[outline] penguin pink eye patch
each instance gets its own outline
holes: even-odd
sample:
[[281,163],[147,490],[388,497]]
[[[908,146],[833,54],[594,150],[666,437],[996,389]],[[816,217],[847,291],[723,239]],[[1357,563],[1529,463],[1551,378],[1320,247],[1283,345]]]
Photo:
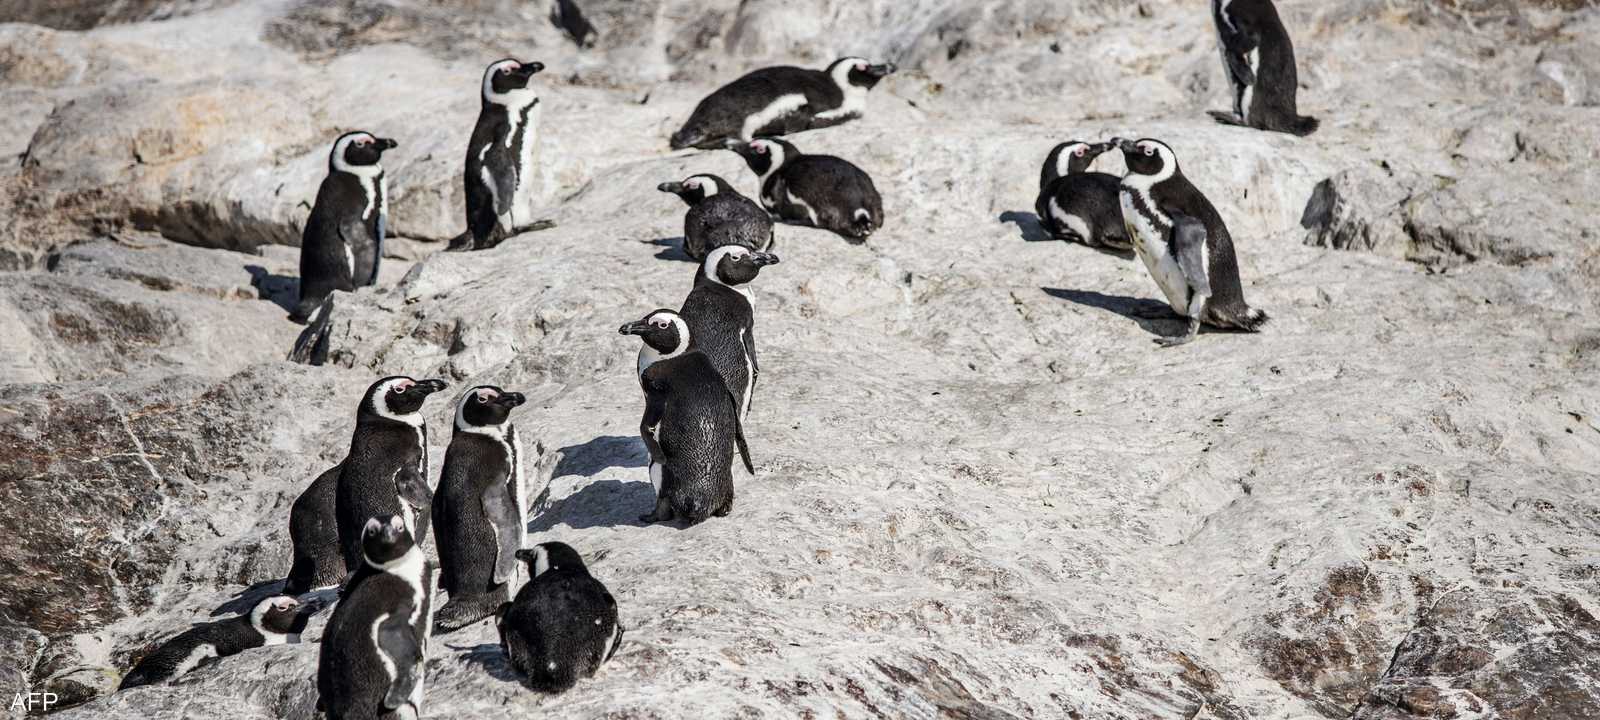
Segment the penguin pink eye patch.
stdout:
[[481,389],[477,391],[477,398],[479,402],[486,403],[494,399],[497,395],[494,391],[486,389]]
[[396,382],[393,386],[394,390],[399,393],[403,393],[407,390],[415,385],[415,382],[410,380],[402,380]]

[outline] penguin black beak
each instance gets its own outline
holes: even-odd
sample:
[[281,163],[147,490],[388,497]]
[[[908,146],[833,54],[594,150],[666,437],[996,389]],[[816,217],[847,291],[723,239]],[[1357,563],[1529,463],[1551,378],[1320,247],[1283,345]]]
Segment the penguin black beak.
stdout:
[[391,149],[398,147],[398,144],[396,140],[389,138],[380,138],[376,141],[380,151]]
[[775,254],[763,252],[755,252],[751,254],[751,260],[757,267],[761,267],[778,264],[780,261],[779,257]]
[[511,408],[517,407],[525,403],[526,400],[523,394],[515,392],[508,392],[500,395],[495,399],[494,403]]
[[649,331],[649,323],[642,321],[636,321],[620,326],[619,333],[623,335],[642,335]]
[[1137,153],[1137,149],[1135,141],[1127,139],[1113,138],[1110,142],[1123,152],[1127,154]]
[[898,70],[897,66],[893,63],[883,63],[869,66],[866,72],[873,77],[880,79],[894,73]]
[[725,149],[733,151],[741,155],[744,155],[750,144],[735,138],[724,139],[723,145]]
[[519,73],[527,76],[531,76],[544,70],[545,68],[544,64],[537,62],[523,63],[519,69]]
[[430,379],[417,382],[415,389],[425,395],[427,395],[444,390],[449,387],[445,381],[437,379]]
[[662,192],[667,192],[680,195],[683,190],[683,186],[681,182],[665,182],[658,185],[658,190]]

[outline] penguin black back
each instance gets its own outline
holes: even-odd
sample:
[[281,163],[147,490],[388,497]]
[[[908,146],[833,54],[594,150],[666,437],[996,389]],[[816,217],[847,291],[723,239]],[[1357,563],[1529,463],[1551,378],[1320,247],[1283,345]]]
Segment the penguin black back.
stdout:
[[1121,213],[1119,195],[1121,179],[1113,175],[1087,170],[1097,157],[1114,146],[1109,143],[1088,143],[1074,140],[1059,144],[1048,155],[1041,172],[1041,191],[1036,200],[1035,209],[1041,226],[1054,237],[1095,247],[1106,247],[1121,251],[1131,249],[1131,243],[1127,237]]
[[292,547],[292,564],[283,592],[289,595],[298,595],[315,589],[335,586],[344,579],[347,572],[340,546],[335,508],[338,480],[343,465],[336,465],[318,476],[296,500],[291,507],[289,524]]
[[861,58],[848,57],[837,60],[821,71],[788,66],[769,67],[753,71],[725,85],[701,100],[687,121],[670,139],[673,149],[693,147],[705,149],[721,147],[726,140],[749,141],[760,135],[779,135],[835,125],[860,116],[864,111],[866,93],[882,79],[897,70],[892,63],[874,64]]
[[646,411],[640,425],[652,457],[652,480],[658,492],[655,510],[641,519],[647,522],[681,521],[692,525],[713,516],[723,516],[731,512],[734,494],[732,464],[735,452],[742,456],[747,469],[753,471],[743,434],[737,400],[707,356],[692,349],[678,357],[658,361],[645,370],[642,381],[646,395]]
[[689,206],[684,223],[684,250],[693,260],[702,261],[710,250],[727,245],[737,245],[754,250],[769,250],[773,242],[773,224],[770,214],[752,200],[742,195],[720,176],[700,173],[683,181],[662,183],[657,190],[676,194]]
[[512,667],[525,676],[530,687],[545,692],[562,692],[574,686],[579,679],[592,676],[614,654],[624,635],[615,599],[601,582],[591,576],[580,555],[565,543],[553,542],[520,551],[517,556],[527,564],[530,580],[518,592],[515,600],[502,606],[496,619],[502,647]]
[[833,156],[804,154],[791,143],[773,138],[761,138],[749,143],[729,145],[730,149],[741,155],[751,169],[761,180],[761,205],[786,222],[816,227],[834,232],[854,243],[860,243],[883,225],[884,217],[881,197],[867,173],[848,161]]
[[700,268],[701,281],[696,283],[678,312],[688,325],[690,348],[702,351],[725,380],[729,389],[738,398],[741,417],[747,411],[759,371],[753,328],[752,294],[748,286],[758,275],[761,268],[779,262],[777,255],[747,250],[738,246],[726,246],[710,252]]
[[161,644],[158,648],[145,655],[123,678],[119,690],[163,682],[181,676],[206,661],[235,654],[255,647],[298,642],[311,614],[321,607],[317,605],[303,605],[293,597],[277,596],[264,599],[244,615],[219,621],[198,624]]

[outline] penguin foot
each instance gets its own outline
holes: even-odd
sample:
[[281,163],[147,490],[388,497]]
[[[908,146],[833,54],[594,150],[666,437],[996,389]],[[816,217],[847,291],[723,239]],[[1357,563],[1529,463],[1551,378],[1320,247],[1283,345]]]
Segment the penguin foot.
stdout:
[[443,634],[464,628],[493,616],[503,600],[499,595],[464,596],[459,601],[453,598],[435,613],[434,633]]
[[1248,126],[1244,118],[1231,112],[1221,111],[1208,111],[1208,114],[1217,122],[1221,124],[1236,126]]
[[1169,348],[1176,347],[1187,344],[1193,340],[1195,336],[1187,333],[1186,335],[1174,337],[1160,337],[1155,339],[1155,343],[1162,348]]

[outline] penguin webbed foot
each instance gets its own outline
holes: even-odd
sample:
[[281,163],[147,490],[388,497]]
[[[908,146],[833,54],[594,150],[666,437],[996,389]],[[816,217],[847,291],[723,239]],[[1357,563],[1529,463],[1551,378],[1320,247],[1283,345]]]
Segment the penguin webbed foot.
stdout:
[[1244,127],[1249,125],[1243,117],[1232,112],[1224,111],[1208,111],[1208,113],[1214,120],[1220,124]]
[[1155,339],[1156,344],[1163,348],[1169,348],[1176,347],[1190,343],[1195,339],[1199,332],[1200,324],[1199,319],[1190,319],[1187,330],[1183,335],[1177,336],[1169,336],[1159,337]]

